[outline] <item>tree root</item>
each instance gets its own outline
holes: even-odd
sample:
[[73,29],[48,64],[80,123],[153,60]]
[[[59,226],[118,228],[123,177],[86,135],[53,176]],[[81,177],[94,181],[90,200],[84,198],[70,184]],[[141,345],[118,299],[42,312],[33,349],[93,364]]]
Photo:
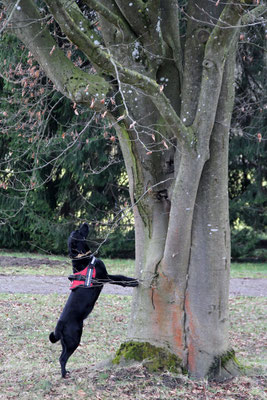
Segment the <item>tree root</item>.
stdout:
[[214,380],[219,382],[228,379],[241,375],[244,369],[244,368],[238,361],[235,355],[235,350],[231,349],[221,355],[216,357],[215,357],[214,361],[208,373],[208,380]]

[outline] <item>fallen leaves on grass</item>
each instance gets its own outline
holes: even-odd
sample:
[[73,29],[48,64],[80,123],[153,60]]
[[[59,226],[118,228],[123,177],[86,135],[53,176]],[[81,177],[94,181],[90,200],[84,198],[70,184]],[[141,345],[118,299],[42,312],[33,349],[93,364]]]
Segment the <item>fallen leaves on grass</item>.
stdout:
[[60,344],[51,344],[48,340],[49,333],[54,327],[65,303],[67,296],[54,295],[44,296],[38,295],[0,294],[0,305],[1,346],[0,357],[1,372],[0,377],[0,399],[7,400],[63,399],[140,400],[170,400],[263,400],[266,394],[264,385],[262,348],[265,338],[265,321],[264,317],[266,300],[262,298],[247,298],[242,297],[230,299],[231,325],[230,329],[231,345],[236,349],[238,361],[250,367],[251,376],[245,376],[221,383],[203,381],[197,382],[181,375],[175,375],[165,372],[154,374],[150,373],[141,365],[135,365],[122,368],[104,368],[93,369],[92,365],[112,355],[126,338],[127,322],[130,314],[131,300],[128,296],[101,296],[93,312],[85,322],[82,344],[71,357],[67,367],[71,372],[70,379],[61,380],[58,360],[61,350]]

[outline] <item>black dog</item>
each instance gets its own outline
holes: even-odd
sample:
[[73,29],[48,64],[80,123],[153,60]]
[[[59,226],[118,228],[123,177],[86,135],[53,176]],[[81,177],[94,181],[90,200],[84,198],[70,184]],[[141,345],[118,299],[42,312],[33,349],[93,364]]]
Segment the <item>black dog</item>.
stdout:
[[104,283],[110,283],[122,286],[137,287],[138,283],[136,279],[131,278],[120,275],[109,275],[103,262],[90,255],[90,251],[85,239],[89,231],[89,225],[85,223],[77,230],[72,232],[68,240],[68,247],[69,255],[72,259],[73,269],[73,273],[82,272],[89,266],[90,275],[72,275],[68,279],[79,281],[85,286],[77,286],[72,290],[65,306],[56,326],[55,331],[50,333],[49,340],[54,343],[61,339],[62,349],[62,353],[59,360],[60,361],[62,377],[65,378],[67,373],[66,368],[66,362],[79,345],[83,328],[83,320],[91,313],[103,287]]

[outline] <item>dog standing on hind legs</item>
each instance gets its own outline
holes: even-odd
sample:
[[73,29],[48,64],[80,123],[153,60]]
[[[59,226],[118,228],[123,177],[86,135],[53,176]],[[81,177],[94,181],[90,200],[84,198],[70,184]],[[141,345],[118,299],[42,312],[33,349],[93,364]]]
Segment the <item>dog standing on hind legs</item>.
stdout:
[[72,232],[68,240],[68,249],[69,255],[72,259],[73,273],[69,278],[72,282],[70,295],[59,319],[54,332],[50,332],[49,339],[53,344],[60,340],[62,347],[62,352],[59,359],[61,367],[61,373],[63,378],[67,377],[66,364],[69,358],[78,347],[81,339],[83,328],[83,321],[91,313],[103,287],[104,283],[110,283],[122,286],[134,287],[138,286],[138,281],[133,278],[126,277],[122,275],[109,275],[103,262],[90,254],[89,248],[86,242],[86,238],[89,232],[89,226],[85,222],[79,229]]

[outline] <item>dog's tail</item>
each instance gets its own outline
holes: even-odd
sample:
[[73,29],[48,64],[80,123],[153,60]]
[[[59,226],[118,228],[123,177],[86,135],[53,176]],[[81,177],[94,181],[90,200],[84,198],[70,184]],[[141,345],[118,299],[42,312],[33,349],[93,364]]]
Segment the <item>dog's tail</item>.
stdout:
[[51,343],[56,343],[60,338],[55,336],[55,333],[53,332],[51,332],[49,336],[49,339]]
[[55,343],[59,340],[60,340],[62,333],[63,324],[62,321],[59,321],[55,329],[55,331],[50,333],[49,338],[49,339],[51,343]]

